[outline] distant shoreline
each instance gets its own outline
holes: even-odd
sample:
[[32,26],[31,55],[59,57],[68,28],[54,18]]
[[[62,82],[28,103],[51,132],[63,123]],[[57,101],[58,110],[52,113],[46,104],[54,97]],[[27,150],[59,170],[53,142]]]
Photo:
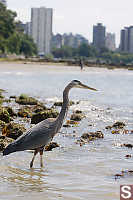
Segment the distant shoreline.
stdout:
[[[70,61],[67,62],[65,61],[56,62],[52,61],[37,60],[25,59],[14,59],[4,58],[0,58],[0,67],[2,63],[3,64],[21,64],[26,66],[27,65],[49,66],[57,66],[64,67],[62,66],[67,67],[76,67],[80,68],[80,66],[76,64],[78,63],[73,63]],[[115,69],[122,69],[133,70],[133,66],[122,66],[124,65],[118,66],[114,65],[100,64],[89,63],[86,65],[85,63],[84,68],[104,68],[112,70]]]

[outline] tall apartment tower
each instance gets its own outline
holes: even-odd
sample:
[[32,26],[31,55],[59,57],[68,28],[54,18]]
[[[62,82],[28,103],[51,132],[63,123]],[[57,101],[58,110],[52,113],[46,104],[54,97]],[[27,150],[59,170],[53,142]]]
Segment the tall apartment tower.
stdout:
[[107,33],[106,38],[105,44],[106,48],[107,48],[112,51],[115,51],[116,47],[115,40],[115,34],[113,33]]
[[98,24],[93,26],[93,44],[96,48],[101,49],[99,48],[105,47],[105,38],[106,30],[105,26],[102,25],[102,23],[98,23]]
[[0,0],[0,3],[3,3],[6,7],[7,5],[7,4],[6,0]]
[[125,28],[121,30],[121,34],[120,45],[120,49],[122,52],[133,53],[133,26],[129,26],[131,27],[125,27]]
[[42,8],[32,8],[31,11],[31,35],[34,41],[37,45],[38,50],[38,54],[41,55],[49,54],[51,52],[51,48],[52,30],[52,24],[53,10],[50,8],[40,7]]

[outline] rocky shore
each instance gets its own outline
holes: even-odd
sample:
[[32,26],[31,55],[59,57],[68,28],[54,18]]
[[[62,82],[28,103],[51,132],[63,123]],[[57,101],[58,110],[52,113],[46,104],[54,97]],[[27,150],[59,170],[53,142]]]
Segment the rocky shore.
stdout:
[[[25,94],[21,94],[20,96],[13,96],[13,95],[7,98],[4,90],[0,88],[0,151],[4,150],[6,146],[23,134],[27,129],[44,120],[48,118],[56,118],[62,105],[62,102],[54,102],[50,109],[47,106],[44,102],[40,102],[37,98],[31,97]],[[73,133],[73,137],[77,139],[76,140],[75,143],[80,145],[81,146],[97,139],[103,139],[104,135],[105,132],[111,132],[109,133],[112,134],[126,134],[133,133],[133,131],[130,131],[125,128],[126,124],[122,122],[121,122],[116,121],[113,125],[106,126],[104,134],[100,129],[99,130],[94,132],[88,130],[88,132],[84,133],[79,137],[75,134],[76,132],[74,129]],[[74,110],[69,117],[63,125],[64,128],[71,128],[79,126],[79,125],[84,118],[86,118],[85,113],[80,110]],[[44,150],[48,151],[60,146],[55,142],[51,142]],[[132,148],[133,144],[121,144],[121,147],[125,147]],[[70,101],[70,105],[68,106],[74,106],[75,102]]]
[[[20,96],[16,96],[12,95],[9,97],[6,96],[7,92],[1,89],[0,90],[0,151],[4,150],[6,146],[12,142],[24,133],[25,133],[27,129],[44,120],[48,118],[55,118],[57,117],[59,113],[58,108],[62,106],[62,102],[56,102],[49,108],[42,102],[41,102],[37,99],[33,97],[29,97],[29,96],[25,94],[21,94]],[[68,126],[73,123],[74,124],[76,124],[76,121],[80,121],[82,120],[84,116],[82,112],[80,111],[75,111],[71,116],[71,118],[70,122],[67,122]],[[51,142],[44,150],[48,151],[60,146],[55,142]],[[68,106],[71,106],[75,104],[74,102],[70,101],[70,105]]]

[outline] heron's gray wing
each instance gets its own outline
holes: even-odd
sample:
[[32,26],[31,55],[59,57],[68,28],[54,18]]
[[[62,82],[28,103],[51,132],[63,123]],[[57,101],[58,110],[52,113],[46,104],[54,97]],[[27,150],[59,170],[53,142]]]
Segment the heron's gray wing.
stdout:
[[56,126],[55,128],[54,123],[55,119],[47,119],[37,124],[33,127],[29,129],[26,133],[21,136],[13,143],[16,147],[16,151],[21,151],[30,149],[34,149],[39,147],[44,146],[51,141],[53,133],[54,133]]

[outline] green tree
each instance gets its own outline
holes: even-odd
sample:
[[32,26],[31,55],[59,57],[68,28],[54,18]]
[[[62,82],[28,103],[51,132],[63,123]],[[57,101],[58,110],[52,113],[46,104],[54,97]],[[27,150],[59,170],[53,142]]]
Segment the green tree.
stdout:
[[89,48],[88,44],[81,44],[78,49],[79,56],[85,57],[89,57]]
[[20,49],[20,53],[22,53],[27,57],[32,56],[37,54],[37,48],[34,42],[33,43],[33,39],[29,37],[29,36],[22,33],[20,38],[21,40]]
[[20,34],[19,34],[16,32],[14,33],[8,38],[7,42],[7,46],[8,50],[6,50],[10,53],[14,53],[19,54],[20,52],[21,41]]
[[37,48],[32,39],[28,36],[24,34],[22,29],[21,28],[21,21],[15,22],[16,13],[12,11],[7,9],[1,2],[0,4],[0,53],[14,53],[18,54],[22,53],[26,56],[31,56],[35,54],[37,54]]
[[54,57],[59,58],[71,58],[73,55],[73,48],[67,46],[63,46],[60,48],[55,49],[55,47],[52,51],[53,56],[54,54]]
[[12,11],[7,9],[1,2],[0,5],[0,51],[3,53],[5,53],[7,49],[7,39],[14,33],[15,29],[14,18],[15,20],[16,14],[16,13]]
[[1,2],[0,5],[0,34],[3,38],[7,39],[10,35],[14,33],[15,27],[14,20],[17,15],[15,14],[17,13],[10,10],[8,10]]
[[86,57],[93,57],[97,56],[98,53],[95,47],[87,44],[81,44],[78,49],[79,56]]

